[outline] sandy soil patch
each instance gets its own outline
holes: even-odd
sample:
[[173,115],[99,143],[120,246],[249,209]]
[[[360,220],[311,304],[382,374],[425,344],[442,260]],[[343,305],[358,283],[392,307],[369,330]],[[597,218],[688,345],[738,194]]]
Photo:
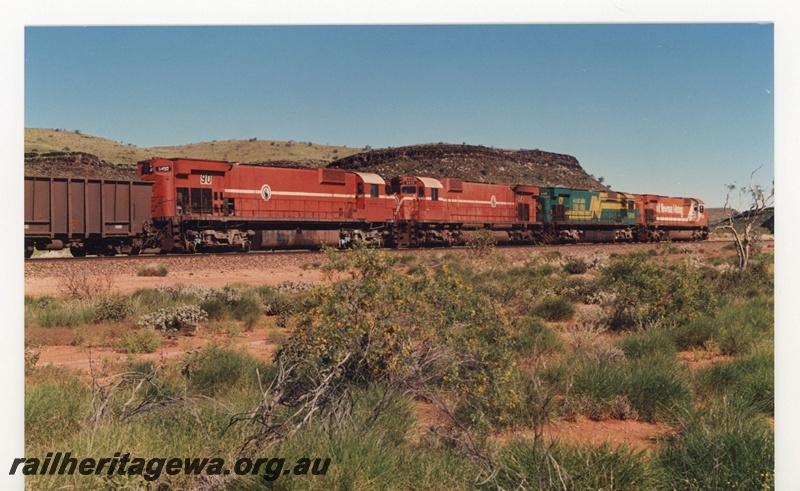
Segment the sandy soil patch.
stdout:
[[89,373],[93,363],[96,370],[100,366],[113,366],[120,365],[132,357],[145,360],[174,359],[201,348],[206,345],[213,342],[224,344],[230,343],[235,346],[242,347],[259,359],[270,362],[277,347],[275,340],[276,334],[280,335],[284,330],[268,327],[260,327],[241,333],[234,338],[207,333],[194,336],[184,336],[166,339],[162,347],[152,353],[133,355],[118,352],[108,347],[89,347],[66,345],[49,345],[31,348],[32,352],[39,353],[38,366],[45,366],[49,364],[67,367]]

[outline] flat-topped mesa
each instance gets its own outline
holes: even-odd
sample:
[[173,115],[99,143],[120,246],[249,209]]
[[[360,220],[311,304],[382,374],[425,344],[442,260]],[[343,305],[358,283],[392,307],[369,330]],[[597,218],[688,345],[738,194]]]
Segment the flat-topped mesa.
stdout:
[[403,147],[371,150],[334,161],[329,166],[346,170],[374,172],[388,179],[398,175],[455,176],[466,181],[505,184],[524,184],[561,186],[593,190],[605,190],[606,188],[583,170],[577,159],[571,156],[538,150],[509,150],[470,145],[442,144],[425,144]]

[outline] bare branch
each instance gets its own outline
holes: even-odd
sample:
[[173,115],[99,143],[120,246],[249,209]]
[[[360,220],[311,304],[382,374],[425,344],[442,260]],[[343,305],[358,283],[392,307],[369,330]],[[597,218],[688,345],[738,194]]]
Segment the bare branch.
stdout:
[[728,191],[723,209],[727,217],[725,223],[717,226],[721,229],[728,231],[732,234],[735,248],[739,261],[739,269],[746,269],[751,255],[760,249],[760,235],[756,227],[757,223],[763,216],[771,205],[774,197],[774,183],[768,194],[758,185],[754,184],[754,175],[763,165],[752,171],[747,186],[740,187],[739,194],[740,210],[742,206],[742,201],[745,197],[749,200],[748,212],[735,212],[730,204],[735,185],[726,185]]

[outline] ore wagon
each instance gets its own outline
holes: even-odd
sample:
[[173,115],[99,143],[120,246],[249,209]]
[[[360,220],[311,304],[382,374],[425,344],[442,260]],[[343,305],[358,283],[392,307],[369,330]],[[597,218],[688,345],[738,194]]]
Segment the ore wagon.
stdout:
[[25,176],[24,203],[25,257],[30,257],[35,250],[58,250],[68,247],[74,256],[83,256],[87,254],[112,255],[119,253],[137,253],[140,249],[140,237],[145,221],[150,218],[151,184],[146,182],[60,177],[43,177]]

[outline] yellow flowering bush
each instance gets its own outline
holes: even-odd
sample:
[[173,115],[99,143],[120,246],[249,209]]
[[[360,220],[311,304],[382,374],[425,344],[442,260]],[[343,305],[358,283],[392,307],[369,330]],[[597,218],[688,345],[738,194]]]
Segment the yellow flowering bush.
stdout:
[[486,298],[473,292],[444,265],[435,271],[424,270],[412,276],[402,274],[395,270],[396,255],[357,246],[346,253],[335,253],[326,268],[351,274],[345,280],[319,286],[310,292],[299,316],[296,328],[276,356],[307,360],[318,370],[338,364],[347,357],[344,379],[353,383],[366,384],[376,382],[401,384],[417,391],[441,390],[458,397],[458,414],[466,424],[481,426],[504,425],[510,418],[506,411],[517,406],[519,398],[511,388],[511,375],[515,369],[512,330],[502,308]]
[[602,270],[602,281],[613,288],[616,292],[614,303],[615,310],[611,319],[611,327],[619,329],[633,329],[643,324],[661,323],[667,325],[681,325],[697,317],[717,315],[717,300],[710,288],[703,284],[697,270],[690,267],[684,262],[670,262],[652,259],[645,251],[617,257]]

